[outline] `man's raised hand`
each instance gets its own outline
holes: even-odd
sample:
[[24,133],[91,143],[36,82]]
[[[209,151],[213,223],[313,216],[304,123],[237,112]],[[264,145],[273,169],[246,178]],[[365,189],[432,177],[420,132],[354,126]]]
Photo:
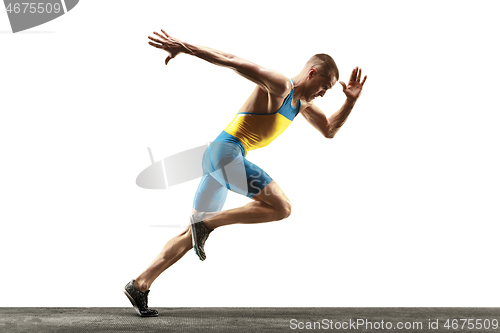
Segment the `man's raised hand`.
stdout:
[[152,46],[166,51],[170,54],[165,58],[165,66],[172,59],[184,50],[184,46],[181,41],[168,35],[162,28],[161,31],[163,35],[156,32],[153,33],[160,38],[154,38],[150,36],[147,37],[154,42],[147,42]]
[[338,82],[343,86],[343,91],[348,99],[353,100],[355,101],[360,95],[364,84],[367,78],[366,74],[362,81],[361,80],[361,74],[362,70],[360,68],[356,67],[352,72],[349,81],[347,85],[343,82],[341,81]]

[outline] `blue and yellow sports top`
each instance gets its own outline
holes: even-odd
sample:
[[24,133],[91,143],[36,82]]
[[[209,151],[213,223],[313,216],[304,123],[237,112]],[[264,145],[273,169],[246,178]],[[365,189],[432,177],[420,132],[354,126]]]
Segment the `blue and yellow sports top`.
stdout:
[[298,101],[297,106],[293,107],[292,102],[294,89],[293,80],[290,79],[292,90],[286,98],[279,110],[273,113],[264,114],[248,112],[238,112],[236,116],[224,130],[228,134],[234,137],[243,145],[245,152],[245,157],[248,151],[266,146],[283,133],[297,115],[300,109],[300,100]]

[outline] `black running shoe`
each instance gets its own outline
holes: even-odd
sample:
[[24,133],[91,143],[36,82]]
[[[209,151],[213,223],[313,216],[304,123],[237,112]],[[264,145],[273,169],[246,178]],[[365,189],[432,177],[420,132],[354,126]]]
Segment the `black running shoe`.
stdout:
[[132,280],[124,287],[123,291],[128,298],[132,304],[138,315],[142,317],[158,317],[158,311],[152,309],[148,309],[148,299],[149,289],[145,292],[140,291],[134,287],[134,281],[136,280]]
[[193,247],[200,260],[205,261],[206,257],[204,249],[204,245],[209,235],[213,230],[209,230],[206,225],[202,221],[205,215],[205,212],[200,212],[191,216],[191,224],[190,224],[192,236],[192,241]]

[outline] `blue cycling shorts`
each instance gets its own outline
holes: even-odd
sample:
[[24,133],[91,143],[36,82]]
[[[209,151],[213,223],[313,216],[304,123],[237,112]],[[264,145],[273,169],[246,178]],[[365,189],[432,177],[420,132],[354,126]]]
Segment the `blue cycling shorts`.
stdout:
[[260,193],[273,179],[266,172],[256,165],[246,159],[244,147],[238,139],[224,131],[209,146],[204,153],[202,163],[203,171],[203,175],[196,193],[192,207],[198,211],[209,212],[221,211],[224,204],[229,190],[246,196],[251,198]]

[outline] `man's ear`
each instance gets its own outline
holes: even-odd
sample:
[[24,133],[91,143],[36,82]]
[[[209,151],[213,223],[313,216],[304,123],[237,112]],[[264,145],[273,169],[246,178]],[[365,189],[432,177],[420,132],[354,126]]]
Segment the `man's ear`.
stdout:
[[313,76],[317,74],[317,69],[315,68],[310,68],[308,72],[308,77],[309,79],[313,77]]

